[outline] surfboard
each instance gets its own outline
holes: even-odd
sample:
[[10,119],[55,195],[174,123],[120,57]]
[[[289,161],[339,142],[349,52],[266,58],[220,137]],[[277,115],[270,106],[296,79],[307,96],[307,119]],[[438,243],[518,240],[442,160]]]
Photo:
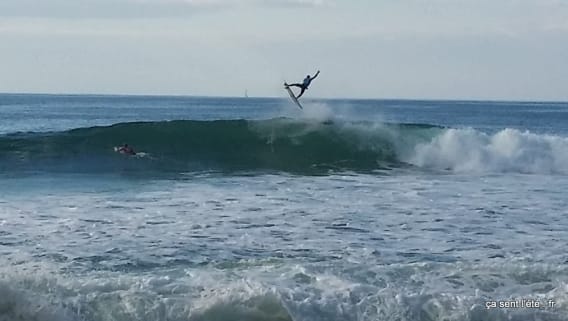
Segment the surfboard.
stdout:
[[289,87],[285,84],[284,87],[287,91],[294,103],[301,109],[303,109],[302,105],[299,102],[297,98]]

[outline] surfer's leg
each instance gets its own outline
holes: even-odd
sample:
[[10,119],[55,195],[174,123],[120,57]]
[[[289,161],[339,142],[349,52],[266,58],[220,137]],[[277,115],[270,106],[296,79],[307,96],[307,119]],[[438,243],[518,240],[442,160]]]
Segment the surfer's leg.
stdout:
[[302,88],[303,86],[304,85],[297,83],[293,83],[295,84],[288,84],[288,87],[295,86],[293,87],[298,87]]
[[305,87],[301,86],[301,90],[300,94],[296,97],[297,99],[301,97],[305,91],[306,89]]

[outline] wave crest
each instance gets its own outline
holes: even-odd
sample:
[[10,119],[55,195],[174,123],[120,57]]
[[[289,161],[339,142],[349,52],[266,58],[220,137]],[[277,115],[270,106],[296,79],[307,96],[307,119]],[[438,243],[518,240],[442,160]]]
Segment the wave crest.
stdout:
[[541,135],[507,128],[492,135],[471,129],[447,129],[435,137],[430,142],[417,144],[413,155],[407,160],[416,166],[438,169],[448,169],[456,172],[469,173],[492,172],[502,172],[541,174],[568,174],[568,138],[550,135]]

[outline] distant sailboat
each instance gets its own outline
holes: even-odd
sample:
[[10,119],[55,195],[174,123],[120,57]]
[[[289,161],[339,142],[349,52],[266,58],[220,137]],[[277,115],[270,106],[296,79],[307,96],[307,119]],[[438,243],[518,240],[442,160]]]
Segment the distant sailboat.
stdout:
[[248,91],[249,90],[245,89],[244,97],[246,98],[250,97],[248,95]]

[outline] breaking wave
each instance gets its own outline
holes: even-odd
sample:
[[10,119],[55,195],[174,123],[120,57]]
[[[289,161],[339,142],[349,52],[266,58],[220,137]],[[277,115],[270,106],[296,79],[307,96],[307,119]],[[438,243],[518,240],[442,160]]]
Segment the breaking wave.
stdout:
[[[537,265],[521,266],[511,263],[492,265],[435,265],[421,264],[382,266],[348,269],[352,274],[335,275],[328,273],[318,273],[297,265],[273,266],[267,271],[277,270],[270,280],[260,281],[265,270],[237,270],[225,271],[188,269],[183,273],[171,271],[137,274],[104,274],[90,273],[86,276],[60,275],[30,277],[12,273],[4,276],[4,281],[0,281],[0,321],[7,321],[52,321],[143,321],[169,320],[212,321],[247,320],[264,321],[302,321],[321,320],[340,321],[403,320],[416,321],[461,320],[467,321],[488,320],[566,321],[566,284],[560,280],[567,270],[560,266]],[[542,309],[520,308],[490,308],[486,303],[495,300],[513,302],[521,296],[543,303]],[[451,284],[453,290],[443,290],[440,285]],[[548,306],[548,302],[555,302],[554,306]]]
[[[257,121],[242,120],[193,121],[189,120],[150,122],[122,123],[104,127],[90,127],[50,133],[14,133],[0,137],[0,171],[7,173],[26,171],[71,172],[142,172],[175,173],[209,171],[281,171],[299,174],[322,174],[339,171],[367,172],[401,166],[464,173],[500,172],[505,173],[568,174],[568,137],[537,134],[507,128],[491,135],[474,129],[455,129],[423,124],[404,124],[361,122],[339,122],[277,118]],[[127,142],[140,153],[133,158],[113,152],[113,147]]]
[[[319,173],[331,170],[344,170],[367,171],[401,164],[397,154],[403,144],[409,141],[411,147],[419,141],[431,139],[441,128],[435,126],[406,124],[341,123],[279,118],[260,121],[234,120],[200,121],[182,120],[178,121],[122,123],[106,127],[91,127],[51,133],[18,133],[0,137],[0,169],[7,171],[14,170],[35,170],[84,172],[133,171],[154,171],[179,172],[209,170],[231,171],[240,170],[248,171],[265,170],[285,171],[295,173]],[[127,157],[113,152],[113,147],[127,142],[139,152],[139,157]]]
[[512,173],[545,174],[568,174],[568,138],[549,135],[540,135],[528,132],[524,132],[514,129],[505,129],[491,135],[471,129],[447,129],[435,137],[430,142],[418,144],[415,148],[415,153],[407,160],[416,166],[440,169],[448,169],[455,172],[468,173],[489,172]]

